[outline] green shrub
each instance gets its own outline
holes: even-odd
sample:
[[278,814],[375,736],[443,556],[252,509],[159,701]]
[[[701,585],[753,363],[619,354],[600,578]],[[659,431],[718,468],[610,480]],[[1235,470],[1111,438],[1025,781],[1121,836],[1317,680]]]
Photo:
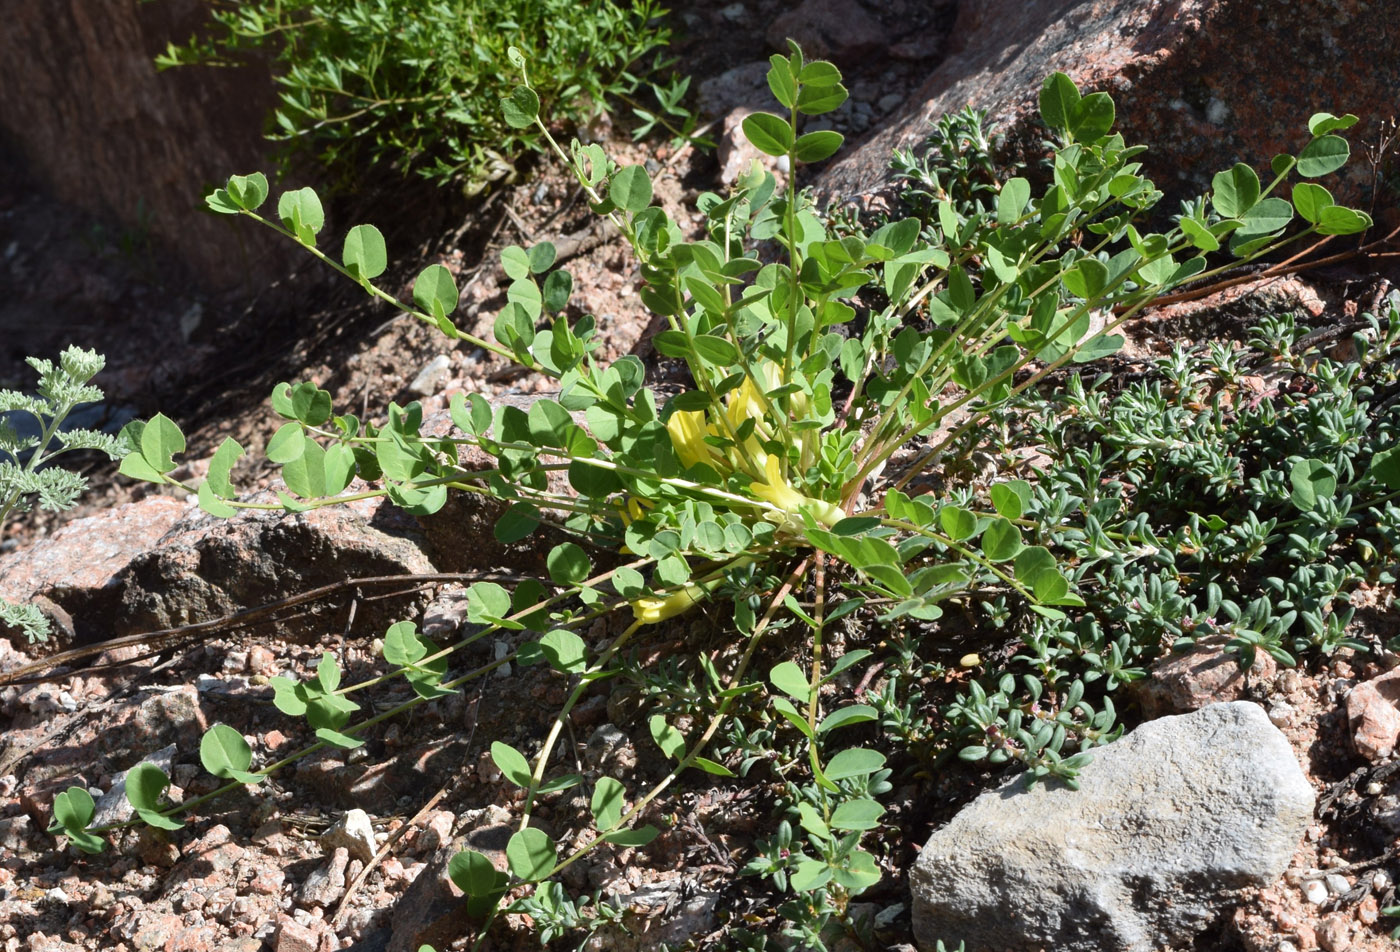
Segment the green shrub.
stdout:
[[161,68],[191,64],[234,65],[256,51],[275,54],[279,99],[268,138],[313,150],[321,162],[342,172],[362,161],[382,163],[438,181],[461,179],[472,190],[510,173],[519,153],[540,147],[538,137],[503,123],[497,103],[514,81],[504,65],[507,45],[519,46],[531,56],[533,82],[556,120],[579,127],[607,109],[609,99],[623,99],[647,125],[682,121],[688,134],[694,120],[678,104],[689,80],[656,89],[661,105],[644,110],[634,99],[646,78],[666,65],[652,54],[667,47],[669,32],[662,22],[665,12],[654,0],[288,0],[219,1],[212,4],[209,34],[169,48],[156,61]]
[[[57,364],[45,359],[27,358],[27,364],[39,374],[38,396],[0,389],[0,527],[16,512],[26,512],[35,501],[45,510],[57,512],[72,508],[87,485],[86,477],[53,464],[58,457],[74,451],[97,451],[119,460],[129,449],[125,441],[109,434],[78,427],[62,428],[66,419],[78,406],[102,400],[102,390],[88,383],[106,364],[103,357],[94,352],[71,346],[63,351]],[[22,631],[30,642],[47,640],[51,628],[47,619],[34,605],[16,605],[0,600],[0,622]],[[19,416],[30,418],[26,424]]]
[[[1218,175],[1210,198],[1162,234],[1138,231],[1160,196],[1113,127],[1114,105],[1104,92],[1084,96],[1060,73],[1041,89],[1042,116],[1059,137],[1050,184],[1039,194],[1018,176],[966,203],[933,196],[929,222],[911,217],[837,239],[792,178],[782,189],[757,163],[727,195],[700,195],[706,235],[693,241],[655,205],[645,168],[616,165],[597,144],[558,145],[541,117],[541,96],[527,80],[501,101],[505,124],[538,134],[578,180],[595,212],[610,219],[641,261],[641,300],[667,323],[653,344],[688,367],[692,388],[666,399],[650,388],[635,356],[600,365],[593,317],[569,318],[573,281],[548,243],[501,253],[510,287],[489,341],[453,324],[459,289],[441,264],[423,269],[405,303],[373,283],[389,264],[383,235],[370,224],[351,228],[334,258],[320,247],[321,204],[310,188],[281,194],[273,220],[259,213],[270,193],[262,173],[235,176],[207,199],[212,211],[249,217],[276,230],[377,297],[456,338],[557,382],[559,394],[522,409],[459,394],[450,404],[457,435],[423,437],[421,405],[391,406],[382,425],[335,412],[331,395],[310,383],[278,385],[271,406],[284,422],[265,450],[287,483],[278,506],[242,502],[228,476],[243,448],[225,440],[196,491],[205,510],[221,515],[257,506],[295,511],[336,503],[357,474],[411,513],[434,514],[454,489],[506,500],[496,537],[517,542],[551,519],[574,537],[549,551],[548,577],[507,587],[483,581],[468,588],[470,634],[444,648],[402,621],[384,634],[384,675],[347,687],[331,654],[302,679],[274,678],[276,707],[307,722],[316,744],[256,771],[238,742],[204,764],[237,787],[321,747],[356,748],[370,726],[509,662],[544,665],[568,686],[567,699],[534,757],[498,741],[490,747],[495,766],[524,793],[505,874],[480,853],[459,853],[449,869],[474,915],[491,920],[504,908],[537,916],[552,935],[616,917],[611,905],[569,896],[554,876],[595,849],[645,846],[660,832],[643,815],[690,768],[725,778],[762,764],[783,781],[785,818],[748,869],[781,890],[788,935],[820,949],[852,900],[881,879],[879,829],[893,769],[875,743],[877,721],[898,741],[919,741],[920,724],[900,706],[850,698],[845,684],[872,661],[872,649],[837,644],[834,633],[853,622],[894,633],[904,671],[918,666],[912,633],[942,618],[945,603],[983,604],[1070,631],[1090,619],[1103,584],[1087,568],[1110,559],[1132,571],[1162,550],[1144,519],[1103,530],[1096,487],[1086,503],[1018,479],[957,486],[980,437],[1065,364],[1109,356],[1123,344],[1117,328],[1172,287],[1260,257],[1302,236],[1363,232],[1371,222],[1309,181],[1294,186],[1292,202],[1273,195],[1293,174],[1315,179],[1344,164],[1351,116],[1314,115],[1300,156],[1279,156],[1268,184],[1244,163]],[[554,757],[570,712],[594,683],[626,674],[660,699],[646,723],[667,773],[646,791],[569,772]],[[831,157],[843,139],[829,130],[802,133],[803,118],[833,111],[847,96],[835,66],[806,60],[794,44],[790,56],[772,56],[768,82],[783,114],[753,113],[743,130],[755,147],[796,167]],[[1112,709],[1093,705],[1081,684],[1056,695],[1052,714],[995,711],[1034,774],[1073,779],[1089,755],[1081,748],[1113,732]],[[730,650],[643,675],[623,661],[630,643],[704,603],[723,607]],[[531,821],[541,797],[582,786],[596,836],[566,849]],[[165,484],[183,438],[160,416],[144,426],[125,470]],[[528,637],[515,654],[463,675],[448,673],[453,653],[503,629]],[[361,721],[347,694],[403,675],[415,699]],[[631,622],[599,649],[579,635],[598,618],[622,612]],[[468,444],[496,461],[488,471],[463,470],[457,452]],[[910,495],[930,469],[949,478],[937,493]],[[81,804],[67,804],[65,829],[89,835]],[[160,786],[153,775],[138,809],[155,812]],[[1386,481],[1390,472],[1372,458],[1362,478]],[[524,79],[527,58],[513,47],[507,54]],[[1309,463],[1307,483],[1318,497],[1320,472]],[[158,810],[170,818],[207,798]]]

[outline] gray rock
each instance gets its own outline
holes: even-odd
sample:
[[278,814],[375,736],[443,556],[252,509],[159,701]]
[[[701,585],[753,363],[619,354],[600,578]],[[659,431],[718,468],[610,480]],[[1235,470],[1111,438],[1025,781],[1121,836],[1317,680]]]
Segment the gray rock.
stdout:
[[[115,779],[110,788],[96,803],[92,826],[104,826],[126,822],[134,815],[134,809],[125,796],[125,780],[129,771],[122,771]],[[172,771],[172,764],[177,748],[176,744],[171,744],[143,758],[142,763],[153,763],[169,776]]]
[[805,0],[801,5],[782,14],[773,20],[764,36],[772,48],[786,53],[788,38],[797,41],[808,59],[829,58],[840,64],[853,64],[868,56],[873,56],[889,46],[889,42],[879,22],[860,5],[849,0]]
[[[932,60],[939,46],[935,37],[905,38],[888,52],[891,57],[929,61],[933,69],[905,106],[858,148],[843,152],[813,183],[820,200],[889,208],[899,187],[888,164],[892,149],[917,147],[928,135],[929,123],[968,104],[989,110],[989,125],[1007,134],[1008,150],[1035,163],[1043,134],[1036,121],[1039,88],[1047,75],[1062,69],[1086,89],[1111,91],[1127,143],[1150,145],[1143,171],[1168,193],[1162,209],[1209,186],[1210,175],[1241,160],[1265,168],[1269,156],[1303,147],[1308,137],[1299,108],[1285,89],[1326,89],[1324,108],[1366,116],[1389,116],[1400,77],[1400,59],[1390,52],[1391,4],[1330,4],[1328,16],[1318,16],[1311,4],[1266,4],[1253,0],[1179,0],[1170,4],[1125,0],[978,0],[960,3],[944,56]],[[1365,188],[1369,165],[1353,158],[1335,188]],[[1201,89],[1196,79],[1210,65],[1208,91],[1188,104],[1178,98],[1184,90]],[[781,41],[785,21],[806,11],[806,3],[775,21],[767,37]],[[791,35],[815,55],[806,35],[821,28],[814,23]],[[1277,70],[1276,50],[1289,49],[1288,70]],[[857,4],[829,2],[840,18]],[[1345,63],[1374,63],[1374,69],[1348,70]],[[836,32],[844,32],[847,19],[837,19]],[[1354,151],[1365,134],[1352,135]]]
[[369,815],[363,809],[351,809],[344,814],[320,837],[322,848],[331,851],[343,848],[347,850],[349,855],[366,863],[372,860],[377,849],[374,833]]
[[337,847],[327,861],[307,876],[299,891],[298,897],[300,906],[307,909],[317,906],[327,909],[343,895],[346,887],[347,869],[349,862],[349,853],[345,847]]
[[451,371],[451,360],[446,354],[439,354],[423,367],[408,386],[408,391],[418,396],[427,397],[439,391],[448,381]]
[[767,84],[766,76],[770,66],[769,61],[761,60],[734,67],[721,74],[700,83],[697,92],[697,103],[701,112],[713,116],[722,116],[737,108],[758,109],[772,108],[775,102]]
[[1236,889],[1270,883],[1283,873],[1312,815],[1315,797],[1287,741],[1255,704],[1234,701],[1151,722],[1095,752],[1094,760],[1081,772],[1078,792],[1055,782],[1028,790],[1020,777],[980,797],[928,840],[911,872],[914,931],[922,949],[931,950],[938,939],[950,944],[965,940],[969,952],[1019,952],[1051,947],[1060,952],[1141,952],[1187,941],[1208,923]]

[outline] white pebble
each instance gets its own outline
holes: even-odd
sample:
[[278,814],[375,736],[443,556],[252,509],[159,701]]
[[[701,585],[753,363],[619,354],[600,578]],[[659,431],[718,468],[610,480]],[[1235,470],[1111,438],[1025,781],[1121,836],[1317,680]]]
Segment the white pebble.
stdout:
[[1329,896],[1329,892],[1326,885],[1321,880],[1311,880],[1304,885],[1304,893],[1308,901],[1314,904],[1320,904],[1327,900]]

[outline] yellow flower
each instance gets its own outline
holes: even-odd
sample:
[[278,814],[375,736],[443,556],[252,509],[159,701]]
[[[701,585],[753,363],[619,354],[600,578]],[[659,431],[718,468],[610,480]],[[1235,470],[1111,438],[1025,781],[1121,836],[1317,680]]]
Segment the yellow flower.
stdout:
[[805,508],[819,523],[829,527],[846,518],[845,511],[835,504],[803,495],[791,486],[781,475],[778,457],[770,456],[765,461],[766,482],[751,482],[750,489],[756,496],[775,505],[789,515],[794,523],[800,526],[799,513]]
[[699,584],[691,584],[664,598],[644,597],[636,599],[631,602],[636,621],[641,624],[654,624],[683,613],[688,610],[699,600],[704,591]]
[[704,411],[688,411],[678,410],[672,414],[666,423],[666,427],[677,455],[686,468],[704,463],[722,470],[727,468],[713,448],[705,442],[705,437],[714,431],[706,424]]

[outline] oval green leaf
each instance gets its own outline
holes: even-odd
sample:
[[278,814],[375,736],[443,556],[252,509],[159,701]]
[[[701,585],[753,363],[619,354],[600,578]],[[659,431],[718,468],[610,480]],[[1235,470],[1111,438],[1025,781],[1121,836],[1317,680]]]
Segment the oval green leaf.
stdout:
[[387,252],[383,235],[374,225],[362,224],[352,228],[346,236],[341,260],[353,276],[360,280],[370,280],[382,274],[387,269]]
[[785,120],[769,113],[757,112],[746,117],[742,124],[743,132],[752,145],[760,151],[771,156],[781,156],[787,154],[794,144],[794,135],[791,125]]

